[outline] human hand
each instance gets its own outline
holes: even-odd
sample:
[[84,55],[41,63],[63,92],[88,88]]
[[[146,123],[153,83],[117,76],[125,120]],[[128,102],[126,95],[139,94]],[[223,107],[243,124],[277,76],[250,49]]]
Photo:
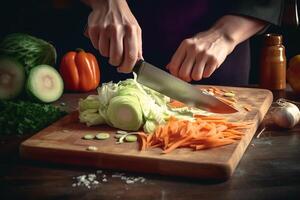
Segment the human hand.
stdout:
[[87,30],[88,36],[93,44],[94,48],[98,49],[101,55],[109,58],[109,63],[114,66],[118,67],[118,71],[121,72],[127,73],[131,72],[136,61],[142,58],[142,35],[140,26],[128,7],[126,0],[90,0],[90,6],[92,7],[92,11],[89,16]]
[[189,82],[193,80],[197,81],[210,76],[224,61],[227,56],[231,53],[235,46],[235,42],[221,32],[209,30],[208,31],[199,33],[193,37],[184,40],[176,51],[172,58],[167,67],[171,74],[178,77],[183,80]]

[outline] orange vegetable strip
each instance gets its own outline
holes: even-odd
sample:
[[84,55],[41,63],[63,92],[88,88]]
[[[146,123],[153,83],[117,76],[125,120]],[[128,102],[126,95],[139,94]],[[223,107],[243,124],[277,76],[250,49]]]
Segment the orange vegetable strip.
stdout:
[[173,100],[168,104],[168,105],[172,107],[173,108],[177,108],[186,107],[187,105],[179,101]]
[[187,137],[183,139],[178,141],[170,146],[170,147],[163,151],[163,153],[168,153],[180,146],[182,144],[191,139],[191,137]]
[[227,99],[226,98],[217,96],[217,98],[227,104],[232,105],[230,106],[234,105],[234,102]]
[[147,136],[144,134],[146,133],[140,132],[138,134],[140,137],[142,141],[141,142],[141,150],[145,150],[147,145],[146,138]]
[[192,122],[187,120],[181,120],[171,117],[165,125],[160,125],[153,134],[146,136],[141,134],[142,149],[153,147],[159,147],[163,149],[163,153],[169,153],[177,148],[184,147],[194,148],[196,150],[211,148],[217,147],[234,143],[236,140],[240,140],[244,134],[243,129],[250,127],[251,123],[249,122],[229,122],[225,117],[213,116],[202,116],[198,115],[200,116],[196,116],[196,121]]

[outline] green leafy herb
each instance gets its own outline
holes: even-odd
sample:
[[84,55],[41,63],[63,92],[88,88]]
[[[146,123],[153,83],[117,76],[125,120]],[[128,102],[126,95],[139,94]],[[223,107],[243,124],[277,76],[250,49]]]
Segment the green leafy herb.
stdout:
[[0,101],[0,135],[13,135],[18,134],[18,135],[35,133],[53,123],[66,114],[67,113],[54,106],[49,104],[43,104],[35,103],[24,101]]

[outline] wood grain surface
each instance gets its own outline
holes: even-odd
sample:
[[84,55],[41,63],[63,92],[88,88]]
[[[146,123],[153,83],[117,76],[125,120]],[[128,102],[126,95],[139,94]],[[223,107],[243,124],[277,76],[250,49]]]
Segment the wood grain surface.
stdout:
[[[256,131],[259,124],[268,110],[272,102],[273,97],[271,91],[260,89],[221,87],[226,90],[233,90],[237,95],[237,99],[240,106],[238,113],[227,115],[231,121],[249,121],[253,122],[252,126],[245,131],[245,135],[241,140],[234,144],[213,149],[198,151],[182,148],[165,155],[161,154],[161,149],[154,149],[140,152],[138,143],[132,143],[116,144],[116,140],[114,136],[116,129],[106,126],[102,126],[88,127],[78,122],[78,113],[74,112],[38,133],[22,143],[20,147],[20,153],[23,158],[42,161],[58,163],[76,165],[80,165],[113,169],[118,169],[139,172],[154,173],[205,179],[228,179],[234,171],[247,147]],[[94,140],[83,140],[82,137],[86,134],[96,134],[104,131],[110,133],[111,137],[107,140],[102,141]],[[252,110],[248,112],[241,107],[246,104],[252,106]],[[88,146],[95,146],[99,149],[94,152],[86,150]]]

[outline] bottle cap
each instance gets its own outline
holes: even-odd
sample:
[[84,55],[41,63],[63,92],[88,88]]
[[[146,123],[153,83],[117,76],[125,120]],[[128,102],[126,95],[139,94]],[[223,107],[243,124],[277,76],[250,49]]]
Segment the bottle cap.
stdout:
[[278,34],[274,34],[273,33],[269,34],[265,34],[265,37],[264,41],[266,45],[278,45],[282,44],[282,35]]

